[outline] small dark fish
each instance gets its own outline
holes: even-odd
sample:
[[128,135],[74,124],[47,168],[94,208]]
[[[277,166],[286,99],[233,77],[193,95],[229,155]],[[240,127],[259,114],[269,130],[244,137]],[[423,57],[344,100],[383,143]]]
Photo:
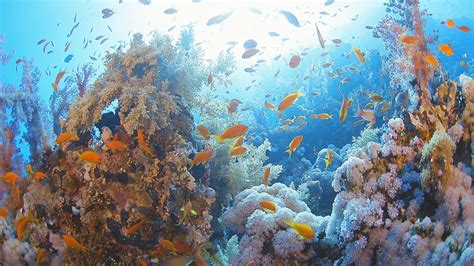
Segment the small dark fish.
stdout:
[[47,54],[50,54],[54,52],[51,50],[52,51],[48,51]]
[[245,68],[244,71],[248,73],[252,73],[255,72],[255,69],[251,68],[247,67],[249,68]]
[[98,60],[97,59],[96,57],[90,56],[90,59],[94,61]]
[[336,1],[334,0],[328,0],[323,4],[326,6],[328,6],[334,3]]
[[107,27],[108,28],[111,33],[112,31],[112,29],[108,24]]
[[263,14],[260,10],[254,7],[249,7],[249,10],[253,13],[259,15]]
[[316,28],[318,37],[318,40],[320,44],[323,49],[325,48],[324,41],[323,37],[322,36],[316,23],[315,24]]
[[276,32],[269,32],[269,34],[268,32],[269,36],[273,37],[277,37],[281,35]]
[[69,63],[72,59],[73,58],[73,54],[70,54],[66,56],[64,60],[65,63]]
[[42,40],[38,41],[37,45],[40,45],[46,41],[45,39],[40,39]]
[[71,37],[73,33],[74,30],[78,27],[80,23],[78,23],[74,25],[70,31],[70,32],[67,36],[67,37]]
[[331,15],[329,13],[325,11],[322,11],[318,13],[321,15]]
[[100,43],[100,45],[101,45],[107,41],[109,39],[107,38],[103,39]]
[[55,46],[54,41],[51,41],[52,48],[53,47]]
[[77,13],[76,11],[74,18],[74,23],[76,23],[77,17]]
[[139,0],[139,2],[145,5],[147,5],[151,4],[151,0]]
[[91,27],[90,32],[91,34],[93,31],[93,27]]
[[226,20],[232,13],[233,12],[229,12],[227,13],[226,13],[219,15],[213,17],[207,21],[207,26],[209,26],[219,24]]
[[356,17],[350,19],[353,21],[356,21],[357,20],[359,15],[357,13]]
[[200,3],[202,1],[200,0],[192,0],[193,3]]
[[257,42],[255,40],[251,39],[250,39],[246,41],[245,41],[243,45],[244,48],[247,49],[255,48],[257,46]]
[[107,8],[106,8],[102,10],[102,13],[103,15],[113,13],[115,12],[111,9]]
[[252,57],[258,53],[259,51],[258,49],[252,48],[247,50],[243,53],[242,58],[245,59]]
[[105,36],[101,35],[99,37],[98,35],[95,39],[95,40],[99,40],[103,38]]
[[114,13],[107,13],[109,14],[105,14],[101,17],[104,19],[106,19],[112,16]]
[[244,107],[246,108],[242,108],[241,111],[247,111],[251,109],[251,107]]
[[280,13],[281,14],[283,14],[288,21],[290,23],[296,27],[300,27],[300,26],[299,22],[297,18],[294,14],[290,12],[285,10],[281,10]]
[[282,39],[282,42],[284,42],[290,39],[287,37],[286,37]]
[[169,8],[165,10],[164,13],[164,14],[168,14],[168,15],[177,13],[177,10],[174,8]]
[[49,42],[48,42],[44,45],[43,49],[43,53],[45,53],[48,45],[51,43]]
[[276,73],[275,72],[274,77],[277,77],[280,72],[280,69],[278,69]]
[[250,85],[246,87],[245,90],[247,91],[253,86]]
[[18,59],[17,61],[16,59],[16,72],[18,69],[18,65],[24,61],[22,59]]
[[275,61],[281,58],[281,54],[279,55],[272,59]]
[[72,43],[68,41],[65,46],[65,48],[64,52],[68,52],[67,51],[69,48],[71,44]]
[[257,61],[258,64],[266,62],[266,60],[262,59],[261,59]]
[[330,41],[334,42],[333,43],[338,45],[342,43],[342,40],[340,39],[334,39]]
[[177,26],[173,26],[169,28],[168,31],[169,32],[175,29],[176,27]]
[[83,49],[86,49],[89,43],[90,42],[86,42],[86,43]]
[[374,27],[372,26],[368,26],[368,25],[364,27],[367,29],[374,29]]

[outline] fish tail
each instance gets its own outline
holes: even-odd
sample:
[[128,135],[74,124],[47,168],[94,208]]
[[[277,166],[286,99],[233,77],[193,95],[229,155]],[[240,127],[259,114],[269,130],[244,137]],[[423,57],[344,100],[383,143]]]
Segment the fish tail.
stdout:
[[284,223],[293,228],[295,224],[294,220],[292,217],[291,220],[288,220],[284,222]]
[[279,119],[281,119],[283,115],[284,114],[280,111],[279,110],[277,115]]
[[54,91],[57,91],[57,85],[54,83],[51,84]]
[[363,111],[360,106],[359,100],[357,100],[357,113],[353,116],[355,117],[359,117],[363,115]]

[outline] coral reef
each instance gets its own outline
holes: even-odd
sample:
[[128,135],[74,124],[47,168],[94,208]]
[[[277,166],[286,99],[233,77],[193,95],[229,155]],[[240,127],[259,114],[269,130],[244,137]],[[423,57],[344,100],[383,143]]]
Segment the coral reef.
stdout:
[[[277,263],[287,264],[294,261],[305,262],[309,262],[316,255],[315,251],[310,248],[312,240],[299,238],[286,223],[292,219],[296,222],[307,224],[313,228],[317,234],[323,231],[327,222],[327,218],[323,217],[318,217],[310,213],[309,209],[305,203],[298,198],[298,193],[294,190],[280,183],[276,183],[266,189],[264,185],[256,186],[250,189],[244,190],[235,197],[234,205],[225,212],[223,216],[224,223],[239,234],[243,234],[240,238],[239,246],[240,252],[238,256],[232,256],[230,259],[231,265],[244,265],[251,263],[258,265],[273,265]],[[263,211],[259,205],[261,201],[273,201],[277,206],[276,212],[272,213]]]

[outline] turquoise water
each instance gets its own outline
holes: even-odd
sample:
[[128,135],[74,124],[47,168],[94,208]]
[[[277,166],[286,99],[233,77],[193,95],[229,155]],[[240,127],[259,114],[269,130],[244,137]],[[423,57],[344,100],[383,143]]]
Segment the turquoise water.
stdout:
[[[4,265],[64,264],[81,265],[105,264],[204,265],[346,265],[398,264],[468,265],[474,262],[472,236],[473,120],[474,33],[474,1],[350,1],[160,1],[150,0],[84,1],[0,0],[0,103],[2,132],[0,136],[0,198],[1,260]],[[19,220],[26,223],[23,232],[18,232]]]

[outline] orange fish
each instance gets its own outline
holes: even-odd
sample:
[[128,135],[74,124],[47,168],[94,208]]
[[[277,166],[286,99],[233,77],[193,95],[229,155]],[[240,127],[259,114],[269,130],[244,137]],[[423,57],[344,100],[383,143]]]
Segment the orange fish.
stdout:
[[325,162],[326,168],[327,168],[332,164],[334,155],[334,151],[330,150],[327,150],[326,157],[324,160]]
[[6,139],[10,142],[12,141],[12,137],[11,130],[8,128],[4,128],[4,130],[6,133]]
[[63,240],[64,240],[68,247],[79,250],[83,252],[87,252],[87,250],[85,246],[84,246],[73,237],[71,236],[65,235],[64,237],[63,235]]
[[60,145],[66,142],[73,141],[78,141],[79,139],[77,135],[73,133],[65,132],[63,133],[61,133],[56,139],[57,144]]
[[445,23],[447,24],[445,25],[449,28],[451,28],[455,27],[455,22],[451,19],[447,19]]
[[112,140],[106,144],[107,147],[113,151],[123,151],[128,149],[128,145],[125,143],[121,141],[117,140]]
[[358,104],[358,108],[357,112],[354,117],[361,117],[365,120],[369,122],[373,125],[375,124],[375,116],[373,111],[371,110],[362,109],[359,104],[359,101]]
[[426,61],[435,68],[439,67],[438,66],[438,61],[434,55],[430,54],[425,56]]
[[277,207],[275,203],[271,201],[262,201],[259,203],[260,207],[264,209],[264,211],[274,213],[276,212],[276,209]]
[[4,182],[11,184],[16,184],[18,181],[19,177],[16,173],[12,172],[7,172],[3,177]]
[[268,180],[270,175],[270,171],[271,169],[268,165],[265,169],[263,178],[263,182],[266,188],[267,186],[268,188]]
[[232,148],[235,148],[243,145],[243,137],[240,137],[232,146]]
[[290,60],[289,64],[290,68],[295,68],[300,64],[301,60],[301,59],[299,55],[293,55]]
[[285,222],[288,225],[294,229],[295,233],[297,233],[300,237],[302,239],[308,239],[313,240],[315,235],[314,231],[310,225],[299,223],[295,223],[293,219],[291,221]]
[[294,119],[294,122],[298,122],[304,120],[305,118],[305,116],[303,115],[300,116]]
[[319,114],[312,114],[310,115],[310,119],[319,119],[323,120],[332,119],[332,115],[325,113],[321,113]]
[[40,171],[37,171],[33,173],[33,177],[36,181],[40,181],[46,178],[47,177],[46,174]]
[[451,47],[447,44],[442,44],[438,46],[438,50],[439,50],[444,54],[447,56],[451,56],[455,54],[454,53]]
[[152,149],[148,146],[145,140],[142,129],[139,129],[137,133],[137,137],[139,145],[142,149],[145,152],[151,155],[155,154],[154,153]]
[[136,232],[140,229],[144,222],[145,221],[141,220],[140,221],[134,224],[127,228],[126,229],[126,233],[127,235],[131,235]]
[[44,257],[45,257],[46,253],[46,249],[42,248],[38,251],[38,252],[36,256],[36,264],[39,265],[40,265],[41,262]]
[[228,128],[220,135],[216,136],[217,142],[219,143],[223,141],[224,140],[231,140],[241,136],[247,132],[248,130],[248,126],[239,124],[238,125],[234,125]]
[[9,214],[8,210],[5,208],[0,208],[0,217],[7,217]]
[[228,105],[226,105],[228,113],[228,115],[232,115],[238,108],[239,104],[243,104],[242,103],[241,101],[236,99],[232,99]]
[[148,266],[149,264],[144,259],[138,258],[137,257],[137,261],[140,266]]
[[160,246],[161,245],[168,249],[168,251],[169,251],[174,255],[178,254],[177,253],[177,251],[173,244],[170,240],[166,239],[162,239],[158,242],[160,242]]
[[182,213],[181,217],[180,217],[178,225],[182,224],[185,221],[189,222],[191,219],[191,215],[195,216],[199,214],[198,213],[195,209],[194,211],[191,201],[188,201],[180,210]]
[[92,163],[99,163],[100,161],[100,155],[97,153],[93,151],[85,151],[81,153],[80,157],[82,161],[86,161]]
[[278,117],[281,118],[282,116],[282,112],[288,109],[296,102],[298,98],[303,96],[305,95],[298,91],[291,93],[284,97],[280,103],[277,110],[278,112]]
[[349,100],[347,100],[341,90],[339,89],[340,92],[342,96],[342,101],[341,106],[339,112],[339,120],[341,124],[344,122],[348,114],[349,107],[351,106],[352,102],[352,98],[349,98]]
[[401,43],[409,45],[417,43],[418,40],[417,39],[415,36],[405,35],[400,41]]
[[305,122],[301,124],[298,126],[298,129],[301,130],[308,124]]
[[292,153],[299,147],[303,139],[303,137],[302,135],[298,135],[290,142],[288,150],[286,152],[290,153],[289,154],[289,157],[291,157]]
[[57,90],[57,87],[59,84],[64,75],[67,73],[65,69],[64,71],[62,71],[58,72],[57,76],[56,77],[55,83],[52,83],[52,87],[56,93]]
[[243,155],[246,151],[247,149],[245,147],[239,146],[237,147],[235,147],[231,149],[230,153],[231,157],[239,157]]
[[195,166],[197,166],[201,164],[205,164],[214,156],[214,152],[209,150],[204,150],[202,151],[201,151],[196,154],[191,162],[191,167],[190,169]]
[[276,106],[273,104],[265,100],[265,107],[268,109],[272,110],[276,110]]
[[459,26],[458,29],[464,32],[470,32],[471,31],[469,27],[465,26]]
[[358,48],[354,48],[354,51],[357,57],[361,63],[365,63],[365,58],[361,51]]
[[31,216],[28,215],[21,218],[15,222],[15,226],[17,235],[17,239],[21,241],[23,233],[25,229],[29,222],[30,222],[33,220]]
[[203,138],[207,140],[210,138],[210,134],[207,128],[203,125],[199,125],[197,128],[198,131]]

